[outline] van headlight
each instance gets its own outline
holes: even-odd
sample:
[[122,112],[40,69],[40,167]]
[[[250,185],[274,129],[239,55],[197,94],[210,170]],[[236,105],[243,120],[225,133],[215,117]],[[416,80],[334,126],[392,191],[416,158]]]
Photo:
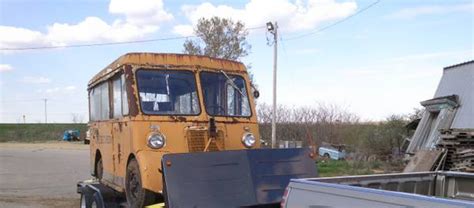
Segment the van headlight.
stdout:
[[251,133],[245,133],[242,139],[242,143],[243,143],[245,147],[250,148],[254,146],[256,142],[256,140],[255,136]]
[[152,133],[148,138],[148,146],[151,148],[155,149],[159,149],[165,146],[165,139],[164,135],[157,133]]

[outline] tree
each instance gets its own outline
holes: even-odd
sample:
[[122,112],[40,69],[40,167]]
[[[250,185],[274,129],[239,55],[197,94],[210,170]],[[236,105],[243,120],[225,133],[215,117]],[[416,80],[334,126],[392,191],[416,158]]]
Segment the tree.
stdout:
[[201,18],[198,22],[194,31],[195,35],[200,38],[197,40],[187,39],[183,45],[184,47],[184,53],[195,55],[204,55],[212,57],[233,60],[237,60],[248,55],[251,48],[246,39],[248,33],[243,23],[239,21],[235,22],[229,19],[214,17],[209,19]]

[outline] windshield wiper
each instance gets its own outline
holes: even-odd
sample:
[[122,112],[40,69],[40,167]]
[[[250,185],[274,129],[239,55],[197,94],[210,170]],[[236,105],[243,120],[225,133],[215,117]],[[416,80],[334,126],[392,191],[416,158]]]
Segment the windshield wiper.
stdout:
[[242,91],[238,88],[233,80],[222,70],[219,71],[226,77],[229,82],[230,80],[230,85],[241,94],[242,97],[245,97]]

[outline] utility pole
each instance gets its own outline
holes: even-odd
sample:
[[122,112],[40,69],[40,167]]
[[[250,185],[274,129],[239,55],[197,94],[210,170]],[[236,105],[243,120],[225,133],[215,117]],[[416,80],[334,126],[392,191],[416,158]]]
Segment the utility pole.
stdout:
[[277,101],[277,97],[276,99],[277,91],[277,58],[278,38],[278,25],[276,21],[274,25],[273,26],[272,22],[269,22],[265,25],[267,25],[267,30],[271,33],[273,34],[274,57],[273,70],[273,99],[272,120],[271,138],[272,142],[272,148],[276,148],[276,121]]
[[44,101],[44,106],[45,120],[45,125],[47,122],[47,98],[45,98]]

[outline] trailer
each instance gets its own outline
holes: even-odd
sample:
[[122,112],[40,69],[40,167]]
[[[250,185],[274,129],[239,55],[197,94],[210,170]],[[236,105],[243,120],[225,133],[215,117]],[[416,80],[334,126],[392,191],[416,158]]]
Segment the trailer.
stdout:
[[320,178],[292,179],[288,187],[285,192],[281,205],[288,208],[311,207],[352,207],[356,208],[379,207],[412,207],[449,208],[474,207],[474,174],[470,173],[452,172],[419,172],[417,173],[404,173],[338,177]]

